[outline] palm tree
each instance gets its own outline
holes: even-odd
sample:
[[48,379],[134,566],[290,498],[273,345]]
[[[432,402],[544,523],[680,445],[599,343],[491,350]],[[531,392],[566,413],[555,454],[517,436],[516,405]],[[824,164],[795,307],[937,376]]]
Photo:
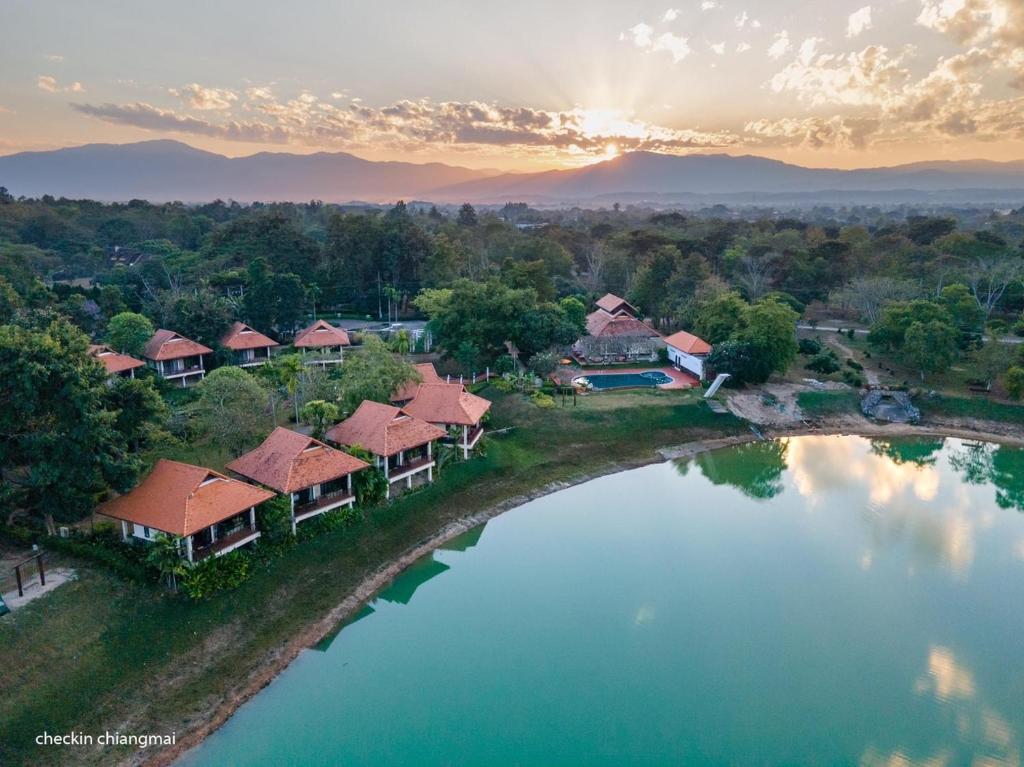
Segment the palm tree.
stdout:
[[399,329],[394,335],[392,342],[393,350],[398,354],[404,357],[409,354],[412,345],[409,331],[406,329]]
[[177,577],[187,572],[187,566],[181,556],[181,538],[177,536],[170,536],[163,533],[158,533],[151,549],[147,556],[147,562],[156,568],[165,579],[170,590],[177,592]]

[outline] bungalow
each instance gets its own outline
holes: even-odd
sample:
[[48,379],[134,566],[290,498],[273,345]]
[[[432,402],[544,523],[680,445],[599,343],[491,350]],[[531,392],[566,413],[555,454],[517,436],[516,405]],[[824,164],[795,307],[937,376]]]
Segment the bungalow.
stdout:
[[666,338],[665,342],[670,362],[678,368],[691,372],[702,381],[705,377],[705,365],[707,358],[711,352],[712,347],[702,339],[685,331],[680,331]]
[[490,408],[491,402],[481,397],[467,392],[462,384],[438,383],[423,383],[419,387],[415,397],[404,409],[409,414],[442,428],[447,432],[453,426],[461,432],[461,439],[456,438],[455,445],[463,450],[464,458],[468,458],[470,450],[479,442],[484,430],[480,422]]
[[596,302],[596,310],[586,317],[587,335],[577,341],[573,348],[576,356],[587,362],[625,361],[641,359],[654,359],[661,344],[661,334],[638,317],[639,311],[624,299],[612,294],[607,294]]
[[273,497],[274,493],[225,476],[213,470],[161,458],[146,478],[131,491],[104,503],[98,509],[98,513],[121,521],[122,540],[152,542],[158,533],[181,538],[181,554],[188,562],[196,562],[211,556],[219,556],[252,542],[260,537],[255,518],[255,507]]
[[445,380],[438,375],[432,363],[420,363],[412,365],[420,376],[421,381],[407,381],[391,395],[390,402],[399,407],[403,406],[412,400],[416,395],[421,384],[438,384],[445,383]]
[[343,347],[351,345],[348,334],[344,330],[336,328],[323,320],[318,320],[311,325],[301,330],[296,334],[293,344],[295,348],[300,350],[306,359],[307,364],[325,366],[329,364],[339,363],[343,362]]
[[271,350],[279,344],[272,339],[242,322],[235,322],[227,332],[220,340],[220,345],[232,353],[235,364],[241,367],[250,367],[264,365],[271,359]]
[[355,500],[352,484],[352,475],[369,467],[367,463],[303,434],[278,426],[258,447],[227,464],[227,468],[234,473],[289,496],[291,505],[292,530],[295,531],[298,523],[342,506],[352,507]]
[[407,488],[411,488],[414,476],[426,472],[426,482],[432,482],[435,459],[433,455],[433,442],[447,436],[446,431],[411,415],[400,408],[365,400],[349,418],[331,428],[326,435],[329,441],[347,447],[357,446],[367,450],[375,456],[375,466],[382,469],[389,482],[388,493],[390,498],[390,485],[405,478]]
[[201,381],[205,374],[203,355],[212,353],[212,349],[182,336],[171,330],[159,329],[145,346],[143,355],[150,367],[154,368],[160,377],[169,380],[179,380],[184,387]]
[[89,345],[88,350],[89,355],[98,360],[104,367],[108,376],[118,376],[130,378],[134,378],[134,369],[145,366],[144,362],[128,355],[117,352],[107,345]]

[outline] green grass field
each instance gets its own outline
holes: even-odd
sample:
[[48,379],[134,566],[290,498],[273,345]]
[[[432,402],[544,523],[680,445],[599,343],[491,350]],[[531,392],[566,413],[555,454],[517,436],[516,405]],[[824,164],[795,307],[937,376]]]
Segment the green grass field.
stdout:
[[485,455],[447,466],[435,484],[370,513],[355,527],[333,531],[293,548],[234,591],[198,604],[165,595],[158,589],[129,585],[96,568],[79,564],[79,579],[0,622],[0,765],[108,764],[118,753],[34,747],[34,737],[45,729],[51,732],[115,730],[151,733],[181,732],[265,663],[290,638],[337,606],[367,575],[451,522],[556,480],[571,480],[612,464],[650,458],[657,447],[744,431],[744,423],[730,415],[714,415],[694,393],[630,391],[580,397],[576,407],[541,410],[519,395],[503,395],[488,387],[481,393],[495,400],[490,428],[515,427],[504,434],[485,438]]

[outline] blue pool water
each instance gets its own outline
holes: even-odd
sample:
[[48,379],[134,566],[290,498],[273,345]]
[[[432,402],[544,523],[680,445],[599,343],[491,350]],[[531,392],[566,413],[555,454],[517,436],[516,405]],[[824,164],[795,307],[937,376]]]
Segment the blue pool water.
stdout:
[[640,373],[610,373],[594,374],[586,376],[595,390],[601,390],[617,388],[644,387],[654,387],[672,382],[672,378],[661,371],[654,370]]

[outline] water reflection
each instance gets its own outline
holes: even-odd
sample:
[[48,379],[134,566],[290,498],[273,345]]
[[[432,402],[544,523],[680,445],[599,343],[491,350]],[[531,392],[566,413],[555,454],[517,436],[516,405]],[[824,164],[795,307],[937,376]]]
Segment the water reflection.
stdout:
[[872,440],[871,445],[872,452],[878,455],[887,457],[897,464],[904,464],[909,463],[919,467],[934,465],[945,443],[944,439],[893,438],[888,440]]
[[422,558],[409,567],[394,583],[380,594],[380,598],[393,603],[408,604],[419,587],[450,569],[449,565],[434,559],[432,554]]
[[950,457],[950,464],[961,473],[964,481],[973,484],[983,484],[990,483],[995,487],[997,504],[1002,508],[1024,511],[1024,450],[985,443],[965,442]]
[[698,466],[704,477],[716,485],[729,485],[738,489],[750,498],[759,499],[771,499],[783,491],[782,476],[786,468],[787,443],[784,439],[749,443],[727,450],[718,450],[701,453],[691,459],[679,462],[677,466],[679,473],[685,476],[692,464]]

